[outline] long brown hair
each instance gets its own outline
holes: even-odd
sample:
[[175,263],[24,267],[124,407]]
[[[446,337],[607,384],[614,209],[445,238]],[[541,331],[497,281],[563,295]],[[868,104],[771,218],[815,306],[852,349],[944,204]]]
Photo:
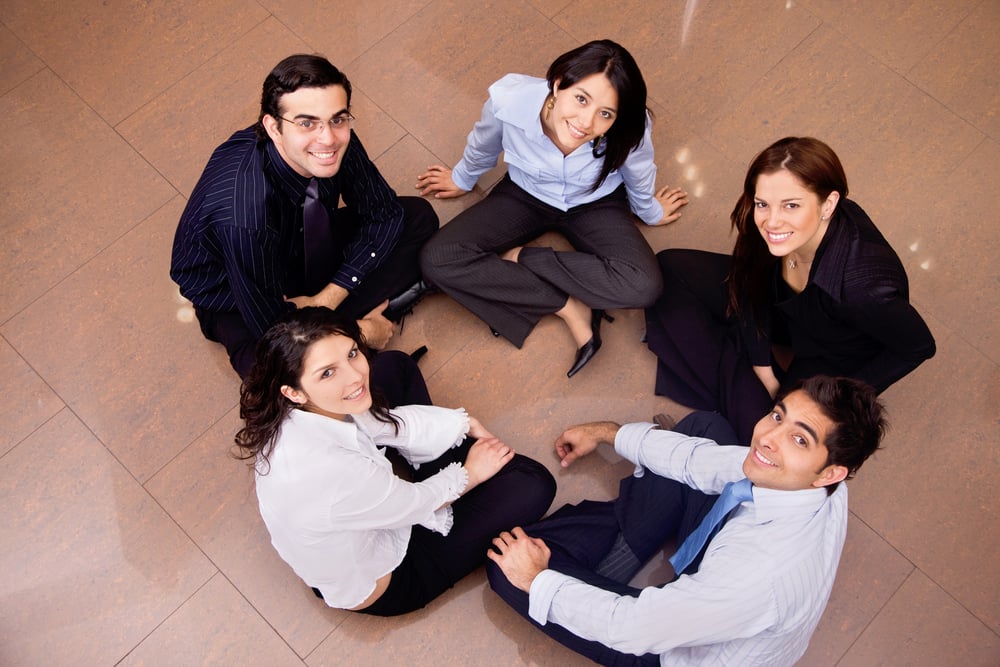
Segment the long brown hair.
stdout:
[[[313,343],[332,335],[339,335],[351,338],[369,361],[371,355],[356,321],[326,308],[308,307],[295,310],[271,327],[257,344],[255,362],[240,389],[240,416],[246,425],[235,435],[236,458],[251,461],[251,466],[262,460],[266,471],[266,463],[280,432],[281,425],[296,404],[282,394],[281,387],[286,385],[300,391],[305,356]],[[374,387],[370,387],[373,404],[370,410],[379,421],[399,425],[389,412],[385,399]]]
[[826,143],[811,137],[786,137],[766,148],[753,159],[749,166],[744,182],[743,191],[731,214],[731,223],[738,235],[734,246],[732,266],[726,280],[729,294],[728,313],[759,322],[767,313],[770,275],[779,260],[770,253],[755,224],[754,215],[756,186],[759,175],[787,170],[822,201],[835,191],[844,199],[848,194],[848,184],[841,162],[833,150]]

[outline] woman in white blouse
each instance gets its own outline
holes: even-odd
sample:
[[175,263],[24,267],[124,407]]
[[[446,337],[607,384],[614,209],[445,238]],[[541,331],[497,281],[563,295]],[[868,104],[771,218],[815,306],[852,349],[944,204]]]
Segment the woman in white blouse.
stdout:
[[[418,176],[417,190],[442,198],[462,196],[503,157],[508,174],[485,198],[450,221],[425,245],[420,255],[423,276],[485,321],[495,332],[520,347],[540,318],[553,313],[565,322],[577,346],[576,358],[567,375],[574,376],[601,347],[600,324],[605,309],[647,307],[661,294],[662,282],[653,253],[634,223],[633,213],[647,225],[663,225],[678,219],[687,194],[675,188],[657,186],[646,85],[636,62],[626,49],[611,40],[592,41],[559,56],[550,66],[544,78],[509,73],[489,87],[489,98],[469,136],[462,159],[451,169],[435,164]],[[562,234],[573,247],[572,253],[526,244],[549,230]]]
[[[486,552],[498,531],[537,520],[547,510],[555,492],[555,481],[544,466],[511,450],[463,410],[413,404],[391,409],[369,383],[368,351],[355,321],[324,308],[305,308],[296,311],[270,329],[258,345],[255,366],[241,388],[241,415],[246,422],[235,438],[245,458],[253,458],[260,511],[277,552],[329,606],[385,616],[405,613],[422,607],[484,562]],[[412,482],[397,476],[383,448],[392,446],[412,467]]]

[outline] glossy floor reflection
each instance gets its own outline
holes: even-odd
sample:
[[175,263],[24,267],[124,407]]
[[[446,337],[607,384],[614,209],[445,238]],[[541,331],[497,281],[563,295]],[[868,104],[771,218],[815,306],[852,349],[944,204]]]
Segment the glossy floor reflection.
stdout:
[[[880,3],[803,0],[720,2],[377,0],[343,5],[299,0],[61,3],[50,0],[6,0],[0,7],[0,91],[7,116],[0,130],[5,156],[0,178],[4,201],[0,304],[0,502],[8,516],[0,525],[0,663],[7,665],[110,664],[353,665],[357,664],[562,665],[581,661],[527,625],[493,596],[479,571],[424,610],[400,619],[377,619],[326,609],[275,555],[258,516],[249,472],[226,454],[237,424],[237,382],[220,347],[205,342],[167,272],[175,222],[212,148],[255,119],[260,85],[271,65],[292,52],[321,52],[345,70],[354,85],[358,132],[390,183],[401,193],[411,193],[416,174],[431,162],[455,163],[491,82],[509,71],[541,75],[554,56],[586,40],[608,36],[629,47],[650,85],[660,180],[687,188],[693,199],[679,223],[643,231],[652,246],[730,250],[728,216],[749,158],[780,135],[811,134],[830,142],[845,163],[853,192],[897,250],[909,271],[912,297],[939,341],[937,356],[885,393],[893,424],[886,448],[850,483],[852,519],[835,592],[802,665],[994,665],[1000,663],[1000,425],[1000,232],[996,175],[1000,169],[1000,4],[992,0]],[[519,352],[446,297],[436,295],[421,304],[392,344],[400,350],[430,345],[422,365],[437,403],[464,406],[514,446],[546,462],[559,477],[557,504],[611,496],[628,465],[596,456],[560,473],[550,444],[564,426],[598,417],[633,422],[676,407],[652,395],[653,358],[641,343],[642,313],[618,311],[596,360],[572,380],[565,379],[574,345],[561,323],[545,320]],[[445,223],[482,195],[433,204]]]

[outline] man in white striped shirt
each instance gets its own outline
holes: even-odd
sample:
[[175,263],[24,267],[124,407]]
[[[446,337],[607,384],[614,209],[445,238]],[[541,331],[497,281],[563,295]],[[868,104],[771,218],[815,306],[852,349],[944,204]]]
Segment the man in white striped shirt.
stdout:
[[[555,639],[595,661],[607,665],[790,665],[803,655],[829,597],[846,534],[848,488],[843,484],[877,448],[887,425],[874,389],[853,379],[820,377],[803,381],[779,396],[774,409],[757,423],[749,448],[717,444],[736,441],[731,428],[715,413],[694,412],[671,431],[656,430],[653,424],[590,423],[568,429],[555,441],[564,468],[605,442],[637,466],[635,475],[623,480],[617,500],[568,505],[536,524],[500,534],[489,554],[488,573],[491,586],[505,601]],[[726,484],[745,478],[751,481],[753,500],[741,503],[695,559],[670,582],[640,590],[627,585],[638,569],[671,539],[680,544],[697,527]]]

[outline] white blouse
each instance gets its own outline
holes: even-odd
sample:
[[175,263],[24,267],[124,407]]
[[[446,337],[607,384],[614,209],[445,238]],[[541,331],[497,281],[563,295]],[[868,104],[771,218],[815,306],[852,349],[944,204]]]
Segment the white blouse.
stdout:
[[304,582],[320,590],[329,607],[352,608],[363,602],[373,591],[379,578],[395,569],[405,556],[412,525],[417,524],[446,535],[452,526],[451,507],[438,508],[458,498],[469,481],[464,468],[455,462],[421,483],[410,483],[396,476],[381,447],[393,446],[413,465],[429,462],[463,441],[470,425],[465,409],[450,409],[431,406],[402,406],[391,411],[402,422],[397,436],[391,424],[380,423],[369,413],[355,416],[353,421],[342,421],[296,409],[286,418],[267,462],[258,459],[256,470],[256,488],[261,515],[269,531],[274,548]]

